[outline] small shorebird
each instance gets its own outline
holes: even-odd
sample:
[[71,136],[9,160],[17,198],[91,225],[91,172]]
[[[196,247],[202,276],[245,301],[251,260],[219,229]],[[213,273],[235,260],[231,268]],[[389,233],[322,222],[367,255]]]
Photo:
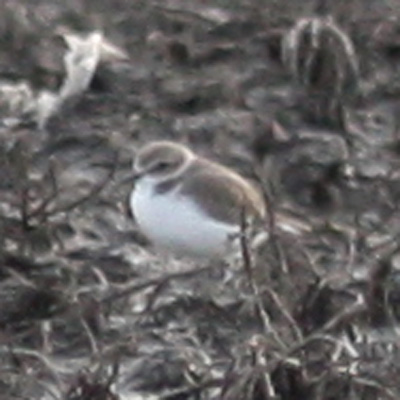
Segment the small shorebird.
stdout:
[[184,145],[166,141],[157,141],[146,145],[139,150],[134,162],[134,176],[135,186],[130,196],[130,205],[132,213],[142,231],[156,247],[169,251],[176,255],[197,258],[221,258],[227,256],[234,248],[234,243],[240,234],[243,215],[254,220],[265,218],[265,206],[263,198],[257,189],[248,181],[229,168],[196,155]]

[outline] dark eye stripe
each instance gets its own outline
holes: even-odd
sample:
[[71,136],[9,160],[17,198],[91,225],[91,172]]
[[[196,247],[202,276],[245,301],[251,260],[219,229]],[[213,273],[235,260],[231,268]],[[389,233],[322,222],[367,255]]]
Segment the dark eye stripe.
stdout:
[[165,162],[162,162],[157,164],[152,168],[153,173],[154,172],[161,171],[165,170],[173,165],[173,164]]

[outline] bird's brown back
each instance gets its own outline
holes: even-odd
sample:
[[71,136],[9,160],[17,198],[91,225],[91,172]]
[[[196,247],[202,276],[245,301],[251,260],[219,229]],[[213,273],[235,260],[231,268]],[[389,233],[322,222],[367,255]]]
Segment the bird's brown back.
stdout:
[[200,208],[221,222],[236,224],[240,223],[243,210],[248,215],[261,219],[265,216],[265,205],[263,197],[256,187],[236,173],[223,166],[199,157],[193,162],[184,175],[181,185],[181,191],[182,195],[190,195]]

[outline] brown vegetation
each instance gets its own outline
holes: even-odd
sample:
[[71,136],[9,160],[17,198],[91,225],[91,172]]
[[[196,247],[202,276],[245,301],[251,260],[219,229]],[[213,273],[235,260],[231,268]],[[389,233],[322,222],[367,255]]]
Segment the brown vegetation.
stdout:
[[[313,1],[295,2],[218,1],[190,2],[172,1],[90,0],[52,1],[6,0],[0,4],[0,80],[25,81],[36,88],[56,89],[62,86],[64,45],[56,33],[62,28],[88,32],[99,30],[128,53],[131,61],[102,66],[79,102],[59,115],[42,131],[22,120],[10,125],[0,104],[0,399],[120,400],[129,398],[186,399],[378,400],[400,398],[399,309],[399,202],[398,73],[400,14],[395,2],[367,1],[327,2],[323,15]],[[126,204],[131,185],[126,183],[135,149],[149,140],[160,139],[183,141],[201,154],[216,159],[259,181],[269,205],[269,242],[252,251],[243,235],[241,264],[228,268],[222,263],[206,264],[164,259],[155,252],[126,213]],[[283,234],[274,227],[279,214],[308,228]]]

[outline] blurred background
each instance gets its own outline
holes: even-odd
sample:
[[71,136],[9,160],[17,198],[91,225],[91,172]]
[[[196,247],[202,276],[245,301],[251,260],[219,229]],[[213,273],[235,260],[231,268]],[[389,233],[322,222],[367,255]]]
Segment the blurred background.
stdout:
[[[400,368],[398,331],[400,287],[398,238],[400,234],[399,179],[400,8],[396,0],[281,1],[271,0],[192,1],[162,0],[1,0],[0,15],[0,399],[112,400],[117,399],[289,399],[399,399],[398,373]],[[126,182],[137,147],[156,139],[176,140],[190,146],[194,151],[229,166],[258,183],[268,200],[270,219],[283,214],[300,228],[294,233],[277,232],[269,221],[270,240],[253,254],[251,284],[242,267],[161,258],[138,230],[126,207],[132,185]],[[97,32],[125,56],[115,60],[96,59],[87,84],[69,101],[56,108],[42,126],[25,114],[40,113],[38,100],[43,93],[58,94],[70,75],[66,67],[66,54],[72,54],[72,63],[83,67],[91,51],[75,52],[65,33],[82,40]]]

